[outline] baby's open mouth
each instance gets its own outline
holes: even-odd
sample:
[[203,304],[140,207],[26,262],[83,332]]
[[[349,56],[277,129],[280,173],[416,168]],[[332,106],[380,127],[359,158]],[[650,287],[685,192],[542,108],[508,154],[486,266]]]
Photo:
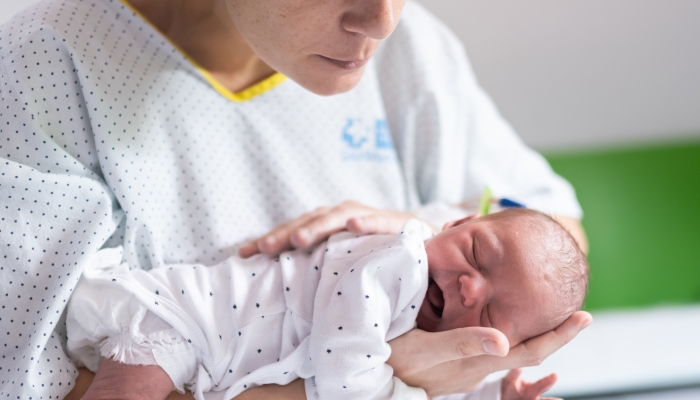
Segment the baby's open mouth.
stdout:
[[444,298],[443,293],[439,286],[435,282],[432,278],[428,280],[429,282],[427,293],[428,302],[432,311],[433,311],[438,318],[442,317],[444,305]]

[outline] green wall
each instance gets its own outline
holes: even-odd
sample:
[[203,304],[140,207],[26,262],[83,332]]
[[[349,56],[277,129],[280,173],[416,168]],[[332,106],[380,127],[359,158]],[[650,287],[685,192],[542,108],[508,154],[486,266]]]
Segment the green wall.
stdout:
[[585,308],[589,310],[636,307],[663,304],[700,302],[700,143],[679,144],[558,154],[551,154],[547,156],[553,168],[573,184],[585,213],[583,223],[589,237],[591,277]]

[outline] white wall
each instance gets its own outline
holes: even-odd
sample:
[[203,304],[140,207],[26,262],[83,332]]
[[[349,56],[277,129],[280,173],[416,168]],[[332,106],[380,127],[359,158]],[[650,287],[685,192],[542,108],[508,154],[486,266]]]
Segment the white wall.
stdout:
[[40,0],[0,0],[0,24],[1,24],[10,19],[16,13],[32,4],[36,3]]
[[700,0],[531,0],[523,1],[501,0],[420,0],[430,9],[444,20],[464,42],[481,83],[495,99],[501,110],[529,144],[541,149],[562,149],[675,138],[688,135],[700,138]]
[[[700,0],[535,0],[520,1],[504,0],[420,0],[445,21],[464,42],[481,83],[492,95],[502,111],[528,143],[539,149],[563,149],[674,138],[686,136],[700,137]],[[16,12],[38,0],[0,0],[0,24]]]

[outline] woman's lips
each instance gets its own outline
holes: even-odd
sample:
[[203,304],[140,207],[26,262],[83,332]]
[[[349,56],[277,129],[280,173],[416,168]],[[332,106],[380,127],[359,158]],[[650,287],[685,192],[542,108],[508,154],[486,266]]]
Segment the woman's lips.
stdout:
[[335,66],[345,70],[354,70],[362,68],[366,64],[369,59],[361,60],[354,60],[346,61],[334,59],[320,55],[318,55],[322,60]]
[[435,282],[434,280],[430,279],[428,288],[426,296],[431,309],[439,319],[442,315],[444,306],[444,298],[443,293],[439,286]]

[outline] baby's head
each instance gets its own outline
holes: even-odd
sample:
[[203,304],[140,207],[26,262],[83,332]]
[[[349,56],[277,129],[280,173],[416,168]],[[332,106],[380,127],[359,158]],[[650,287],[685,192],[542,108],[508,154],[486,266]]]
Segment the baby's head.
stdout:
[[511,346],[555,328],[581,307],[586,293],[588,280],[588,265],[585,256],[573,238],[558,222],[540,212],[524,209],[513,209],[479,218],[468,218],[448,224],[442,232],[426,243],[429,268],[429,287],[417,318],[418,328],[429,331],[442,331],[463,327],[479,326],[496,328],[507,336]]

